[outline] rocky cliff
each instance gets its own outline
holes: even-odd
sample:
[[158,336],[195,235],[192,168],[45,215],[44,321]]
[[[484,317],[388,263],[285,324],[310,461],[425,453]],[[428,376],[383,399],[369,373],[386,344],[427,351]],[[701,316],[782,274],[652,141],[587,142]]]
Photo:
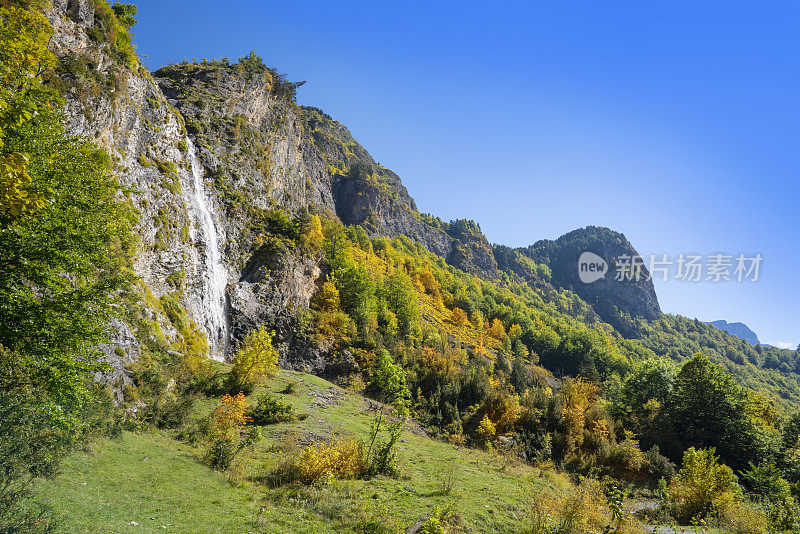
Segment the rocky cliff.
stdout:
[[714,321],[711,321],[707,323],[721,330],[725,331],[746,341],[753,345],[759,345],[760,343],[757,335],[746,324],[739,322],[729,322],[725,320],[718,320]]
[[[154,343],[162,350],[205,332],[212,356],[224,358],[248,330],[263,320],[277,328],[283,363],[318,372],[325,367],[326,350],[292,334],[294,318],[307,307],[319,275],[325,268],[322,258],[265,257],[262,248],[267,214],[278,207],[291,214],[303,207],[336,215],[346,224],[359,224],[373,234],[411,237],[461,269],[492,278],[499,274],[489,244],[474,223],[446,223],[418,212],[415,204],[396,174],[378,164],[342,125],[317,108],[299,107],[293,99],[298,86],[264,65],[254,54],[233,63],[226,60],[165,66],[152,74],[142,68],[134,54],[120,53],[118,23],[108,3],[89,0],[56,0],[46,13],[55,31],[52,44],[60,63],[50,82],[65,95],[67,128],[107,148],[115,162],[115,172],[139,212],[139,248],[133,267],[141,282],[126,320],[113,323],[108,354],[119,374],[124,363],[132,361]],[[251,261],[260,252],[260,263]]]
[[[555,240],[543,240],[519,251],[537,263],[549,266],[552,274],[551,281],[555,286],[573,291],[593,307],[602,320],[612,325],[625,336],[632,337],[636,335],[636,320],[654,320],[660,316],[661,312],[655,290],[646,267],[642,265],[638,277],[633,277],[618,279],[616,266],[623,263],[624,259],[638,257],[638,253],[624,235],[606,228],[589,226],[568,233]],[[591,282],[580,281],[578,260],[585,251],[595,254],[606,263],[606,270],[603,276]]]
[[141,281],[139,290],[127,299],[128,318],[114,323],[108,355],[120,375],[123,364],[137,358],[142,350],[166,350],[195,343],[198,332],[206,335],[211,356],[224,359],[249,330],[263,322],[276,330],[283,365],[320,373],[353,366],[352,356],[332,353],[330,346],[303,336],[300,321],[326,267],[323,256],[299,256],[263,242],[276,208],[292,215],[302,209],[332,214],[348,225],[360,225],[370,233],[392,237],[405,235],[460,269],[487,278],[497,278],[502,272],[540,287],[558,286],[574,290],[591,304],[600,316],[625,333],[634,318],[654,319],[660,312],[651,283],[619,284],[607,279],[587,287],[576,281],[575,254],[587,247],[609,260],[633,249],[624,237],[609,231],[576,231],[553,242],[540,242],[523,251],[491,246],[476,223],[464,219],[448,223],[419,211],[397,174],[379,164],[352,136],[348,129],[318,108],[297,106],[295,96],[299,84],[288,81],[254,54],[235,62],[221,60],[165,66],[151,74],[141,67],[133,52],[120,49],[119,33],[108,30],[119,25],[110,6],[101,0],[56,0],[47,13],[55,31],[52,43],[60,64],[50,82],[64,93],[69,130],[93,139],[109,150],[115,162],[115,171],[139,213],[139,251],[132,266]]

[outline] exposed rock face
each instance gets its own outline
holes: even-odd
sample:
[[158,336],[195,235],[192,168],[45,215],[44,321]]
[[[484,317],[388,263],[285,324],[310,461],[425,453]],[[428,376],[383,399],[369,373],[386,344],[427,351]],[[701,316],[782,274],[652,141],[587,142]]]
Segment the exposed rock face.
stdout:
[[374,234],[396,237],[403,235],[422,244],[429,250],[455,266],[468,272],[489,278],[495,278],[498,274],[497,267],[491,252],[491,246],[475,224],[470,221],[455,221],[448,224],[439,219],[419,212],[414,201],[395,173],[377,163],[365,149],[354,140],[348,129],[317,108],[304,107],[303,112],[307,131],[314,144],[320,151],[332,176],[333,194],[337,216],[346,224],[357,224]]
[[753,345],[758,345],[760,342],[755,332],[753,332],[746,324],[739,322],[735,322],[731,323],[725,320],[715,320],[707,323],[721,330],[723,330],[740,338],[748,342]]
[[[660,312],[651,283],[620,285],[608,280],[586,287],[577,282],[577,272],[570,262],[583,244],[607,259],[633,249],[624,237],[609,231],[576,231],[553,242],[541,242],[523,251],[491,246],[475,223],[463,219],[447,223],[419,211],[397,174],[377,163],[344,126],[317,108],[296,106],[293,97],[297,84],[289,83],[253,55],[234,63],[213,61],[164,67],[152,75],[139,66],[121,62],[108,43],[96,42],[101,4],[89,0],[56,0],[47,14],[55,30],[52,45],[61,62],[53,82],[65,94],[68,130],[89,138],[108,149],[115,162],[115,172],[141,214],[137,230],[141,242],[133,266],[143,286],[127,324],[111,324],[113,345],[104,347],[117,379],[124,381],[123,367],[160,337],[173,344],[186,335],[184,322],[175,320],[173,303],[184,311],[193,327],[205,332],[215,344],[234,349],[248,331],[263,323],[276,330],[282,365],[321,374],[347,373],[357,366],[352,354],[333,352],[330,346],[306,334],[303,324],[312,297],[326,268],[322,258],[268,247],[262,242],[268,213],[278,207],[291,214],[304,207],[337,215],[343,223],[361,225],[373,235],[408,236],[459,269],[487,278],[499,277],[498,265],[521,280],[549,288],[550,274],[535,263],[550,265],[553,285],[571,288],[590,302],[605,320],[623,329],[630,325],[626,315],[653,319]],[[209,240],[216,240],[224,277],[219,305],[209,302],[209,280],[220,276],[210,273]],[[226,337],[216,344],[216,306],[226,306]],[[147,326],[146,333],[135,327],[135,321]]]
[[[623,256],[634,257],[639,255],[623,234],[605,228],[589,226],[566,234],[555,240],[542,240],[520,251],[538,263],[548,265],[552,272],[552,283],[558,287],[571,290],[592,306],[597,314],[605,321],[627,336],[635,336],[635,319],[655,320],[660,316],[661,312],[652,281],[646,268],[642,267],[640,279],[617,280],[614,266]],[[590,283],[580,281],[578,262],[580,255],[585,252],[594,253],[608,263],[608,270],[604,277]]]
[[320,256],[306,256],[272,244],[260,248],[241,280],[230,287],[229,303],[232,338],[240,341],[246,333],[262,324],[271,325],[276,331],[275,343],[280,353],[280,362],[283,367],[320,374],[325,370],[327,352],[330,347],[316,342],[305,333],[301,323],[303,314],[308,308],[324,266]]
[[[68,128],[72,133],[92,139],[108,150],[114,162],[116,176],[129,192],[131,202],[139,212],[138,228],[139,246],[133,267],[150,295],[156,299],[172,294],[185,309],[191,320],[202,329],[208,323],[207,310],[203,303],[203,282],[207,267],[203,259],[206,247],[195,211],[195,190],[191,164],[187,155],[187,137],[182,118],[169,104],[148,72],[113,60],[107,43],[96,43],[86,36],[95,23],[93,1],[56,2],[47,15],[55,30],[52,45],[60,62],[53,84],[62,89],[66,100],[65,114]],[[175,341],[178,332],[164,315],[156,312],[151,303],[140,302],[142,316],[156,322],[168,341]],[[125,355],[110,349],[106,352],[114,368],[118,359],[130,361],[138,356],[138,342],[116,343]],[[225,243],[225,230],[212,197],[211,211],[220,241]],[[112,339],[117,338],[119,328],[112,324]]]
[[[115,173],[140,213],[137,233],[141,239],[133,267],[142,282],[142,297],[134,302],[133,320],[148,324],[147,332],[140,332],[130,323],[116,321],[109,325],[111,343],[103,348],[111,365],[107,380],[125,382],[124,367],[139,356],[143,347],[162,335],[167,343],[179,342],[182,333],[161,302],[176,302],[198,328],[214,340],[214,307],[209,305],[209,237],[215,233],[227,277],[228,338],[221,342],[233,350],[248,331],[262,323],[276,330],[282,365],[322,374],[347,372],[357,365],[351,354],[332,354],[324,342],[305,335],[301,323],[324,267],[320,258],[301,257],[290,251],[265,251],[260,242],[266,211],[279,207],[291,213],[306,205],[336,214],[362,209],[361,218],[349,217],[347,222],[381,221],[371,231],[392,236],[417,232],[436,253],[449,254],[452,240],[446,233],[419,220],[413,201],[396,175],[383,168],[382,175],[391,176],[391,191],[347,181],[349,167],[362,160],[377,165],[338,122],[326,120],[326,126],[349,138],[349,148],[336,159],[342,167],[333,170],[330,158],[321,150],[306,122],[306,114],[286,93],[294,87],[251,57],[232,65],[220,61],[161,68],[155,78],[144,70],[115,60],[109,45],[88,38],[96,27],[95,4],[90,0],[60,0],[46,13],[55,30],[53,47],[61,63],[53,83],[65,93],[67,128],[104,146],[115,161]],[[199,197],[211,215],[214,232],[204,229]],[[202,165],[198,185],[191,170]],[[332,154],[342,147],[330,145],[326,150]],[[351,198],[367,199],[346,207]]]

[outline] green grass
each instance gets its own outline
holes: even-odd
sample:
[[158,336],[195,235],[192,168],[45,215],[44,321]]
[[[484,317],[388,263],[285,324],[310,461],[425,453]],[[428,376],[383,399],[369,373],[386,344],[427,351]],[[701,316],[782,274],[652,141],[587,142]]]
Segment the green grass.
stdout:
[[[364,397],[342,390],[317,377],[284,371],[264,387],[308,416],[305,420],[265,426],[265,439],[238,456],[231,473],[222,474],[206,468],[199,460],[204,451],[202,443],[192,445],[177,440],[169,432],[124,433],[120,439],[99,441],[68,459],[61,476],[38,486],[37,499],[49,499],[62,519],[61,532],[264,532],[275,533],[372,532],[405,532],[410,526],[434,513],[450,509],[465,532],[520,532],[524,527],[530,493],[543,486],[566,489],[568,483],[563,476],[522,465],[506,465],[498,455],[436,441],[405,431],[399,446],[401,478],[377,477],[371,480],[338,480],[326,485],[307,487],[294,485],[271,489],[256,480],[302,447],[297,442],[345,434],[366,436],[373,416]],[[197,416],[208,414],[216,400],[205,399],[198,403]],[[297,381],[296,392],[287,396],[280,393],[289,381]],[[247,397],[253,403],[262,389]],[[376,530],[375,524],[384,525],[389,530]],[[321,401],[328,398],[337,400],[331,403]]]
[[252,494],[229,484],[225,477],[206,468],[190,453],[181,449],[180,444],[162,435],[124,433],[120,439],[95,442],[89,450],[71,455],[59,477],[40,486],[36,497],[51,501],[63,520],[63,532],[148,532],[165,531],[193,533],[232,532],[247,532],[256,507]]

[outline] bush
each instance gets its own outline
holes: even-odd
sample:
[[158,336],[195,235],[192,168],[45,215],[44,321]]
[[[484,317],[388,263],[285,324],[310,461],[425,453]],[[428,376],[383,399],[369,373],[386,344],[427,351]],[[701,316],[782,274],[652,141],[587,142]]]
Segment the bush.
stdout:
[[227,438],[214,440],[203,458],[204,463],[210,467],[217,470],[224,471],[228,469],[232,463],[238,450],[237,444],[235,444],[233,439]]
[[739,489],[734,472],[728,467],[718,463],[718,459],[713,448],[697,450],[693,447],[685,451],[682,466],[677,476],[669,486],[667,497],[671,509],[676,518],[685,524],[694,519],[698,519],[708,515],[714,507],[720,509],[732,503],[735,495]]
[[172,395],[164,399],[158,399],[144,409],[143,418],[159,428],[175,429],[184,426],[188,420],[193,410],[196,401],[196,397],[190,396],[177,397]]
[[774,530],[787,531],[793,531],[800,530],[800,511],[792,495],[790,484],[782,478],[779,469],[771,464],[763,464],[758,466],[751,465],[750,469],[742,474],[743,484],[753,498],[760,502],[764,508],[770,525]]
[[50,478],[57,473],[59,460],[75,445],[75,435],[61,429],[48,420],[46,409],[51,407],[43,401],[41,392],[34,393],[20,389],[10,392],[0,392],[0,487],[0,532],[19,532],[28,533],[49,531],[36,525],[46,525],[46,510],[31,510],[25,505],[34,480],[41,477]]
[[364,472],[364,454],[362,442],[352,437],[345,437],[326,442],[315,443],[308,446],[298,455],[288,460],[270,474],[269,479],[272,485],[279,485],[294,482],[305,484],[313,484],[327,478],[333,478],[350,479],[359,477]]
[[285,387],[280,393],[287,395],[290,395],[295,393],[297,388],[297,382],[298,381],[292,380],[287,383]]
[[259,329],[250,332],[245,338],[233,359],[233,366],[227,378],[227,388],[230,394],[241,392],[247,394],[251,392],[257,383],[274,373],[277,364],[278,352],[271,344],[275,333],[267,331],[263,325]]
[[674,477],[676,473],[676,467],[670,460],[661,454],[658,446],[654,445],[645,453],[646,467],[648,473],[651,481],[657,482],[659,480],[664,479],[668,480]]
[[599,532],[619,534],[643,532],[630,515],[623,511],[622,495],[618,492],[612,492],[612,495],[620,495],[611,503],[606,495],[603,484],[594,479],[585,478],[577,487],[572,487],[568,494],[562,494],[549,490],[537,491],[532,501],[531,526],[526,532],[530,534],[584,534],[588,532]]
[[244,394],[240,393],[236,396],[224,395],[209,417],[207,435],[210,442],[210,446],[204,458],[204,462],[210,467],[220,470],[227,470],[231,465],[237,453],[261,438],[257,426],[245,435],[242,434],[243,427],[249,422]]
[[489,448],[496,435],[496,429],[494,425],[487,415],[484,415],[477,428],[475,434],[476,443],[481,447],[485,448]]
[[405,373],[401,366],[395,363],[389,353],[385,350],[380,350],[375,366],[372,372],[372,378],[368,388],[368,392],[378,397],[381,401],[394,407],[404,414],[408,407],[408,402],[411,396],[407,386],[406,377]]
[[733,534],[763,534],[769,531],[769,523],[764,510],[757,505],[749,502],[739,501],[737,502],[730,502],[723,505],[718,509],[718,516],[720,525]]
[[264,393],[258,400],[257,405],[252,409],[248,411],[248,416],[250,417],[252,424],[261,426],[266,425],[289,421],[295,419],[292,406],[277,399],[268,393]]

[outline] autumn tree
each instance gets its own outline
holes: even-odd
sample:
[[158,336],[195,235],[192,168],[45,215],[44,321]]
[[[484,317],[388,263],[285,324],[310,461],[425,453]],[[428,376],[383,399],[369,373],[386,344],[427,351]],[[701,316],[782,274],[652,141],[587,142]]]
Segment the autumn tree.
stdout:
[[710,513],[713,507],[721,507],[733,501],[738,488],[736,476],[728,466],[719,463],[719,458],[715,453],[715,449],[697,449],[691,447],[683,454],[683,464],[677,476],[672,482],[669,487],[667,496],[674,513],[684,524],[695,518],[704,517]]
[[209,448],[204,458],[205,463],[211,467],[222,471],[226,470],[231,466],[236,454],[259,438],[257,427],[246,433],[244,431],[245,427],[251,420],[247,413],[246,397],[241,392],[234,396],[225,394],[209,416],[208,431]]
[[228,376],[228,390],[249,393],[257,383],[274,373],[279,353],[272,343],[274,332],[270,332],[263,325],[257,329],[250,332],[243,341],[232,362],[233,366]]
[[317,251],[323,246],[324,238],[321,221],[318,215],[309,213],[304,206],[299,212],[296,218],[295,223],[297,227],[297,240],[301,250],[307,253],[312,253]]
[[468,321],[467,314],[461,308],[455,307],[451,313],[451,319],[454,324],[459,327],[463,327],[467,325]]

